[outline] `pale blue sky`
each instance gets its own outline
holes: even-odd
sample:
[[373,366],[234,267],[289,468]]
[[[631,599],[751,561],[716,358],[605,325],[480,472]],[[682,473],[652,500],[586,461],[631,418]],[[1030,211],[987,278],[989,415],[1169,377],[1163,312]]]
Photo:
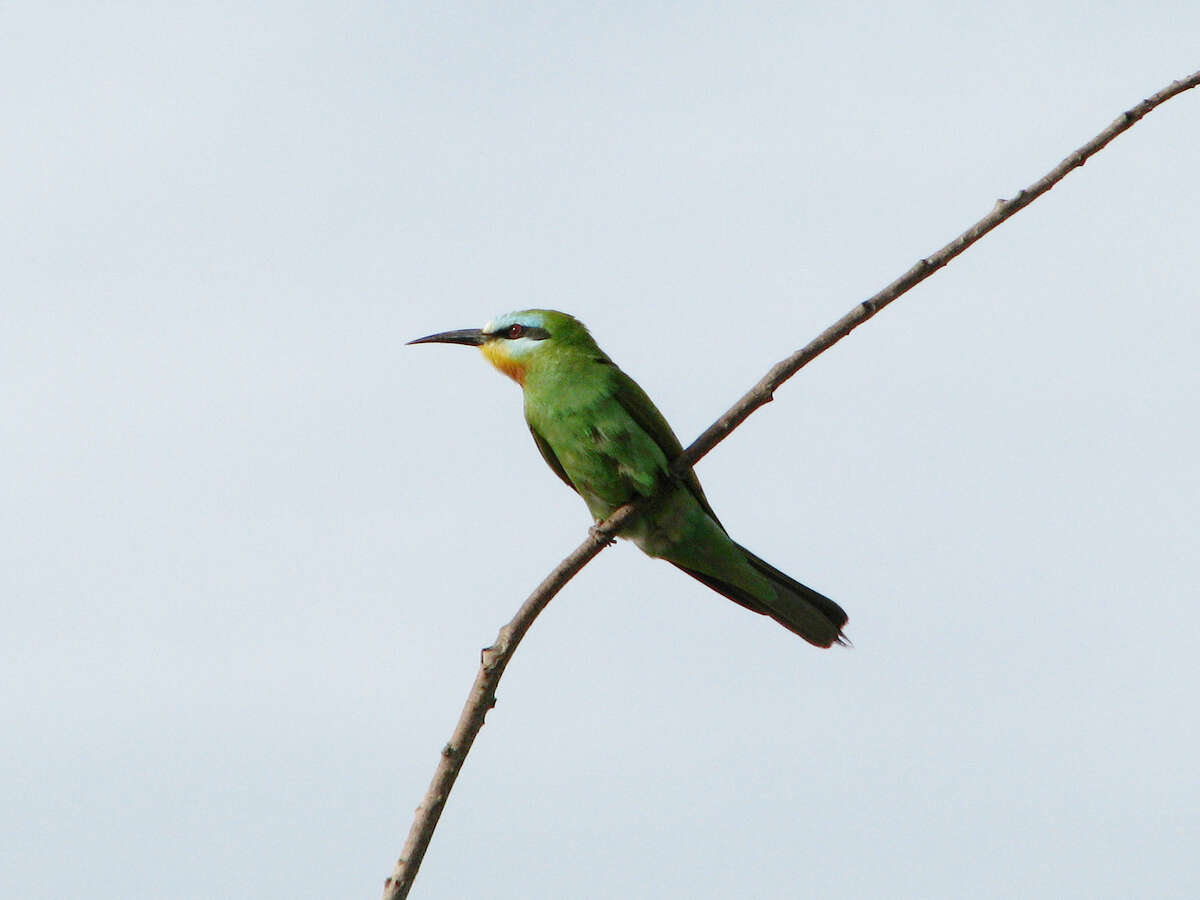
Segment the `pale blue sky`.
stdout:
[[[405,340],[534,305],[576,313],[689,441],[772,364],[1050,167],[1147,94],[1199,68],[1200,5],[1043,2],[978,7],[959,3],[831,4],[6,4],[0,12],[5,327],[0,332],[0,732],[0,894],[33,899],[84,889],[92,899],[377,897],[473,677],[479,653],[541,577],[586,534],[587,510],[544,466],[527,434],[516,389],[465,348],[404,347]],[[1200,92],[1171,101],[1054,191],[804,371],[698,468],[714,507],[737,540],[846,607],[855,649],[820,652],[625,544],[606,551],[550,606],[522,647],[443,818],[414,898],[1176,898],[1200,896],[1200,730],[1197,726],[1200,330]]]

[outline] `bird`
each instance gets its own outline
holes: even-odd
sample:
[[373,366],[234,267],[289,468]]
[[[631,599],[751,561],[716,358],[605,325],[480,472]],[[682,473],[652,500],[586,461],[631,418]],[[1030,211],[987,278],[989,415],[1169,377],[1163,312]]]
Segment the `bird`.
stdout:
[[683,448],[669,424],[640,386],[610,359],[579,320],[563,311],[531,308],[498,316],[479,329],[446,331],[411,340],[409,344],[440,343],[479,347],[487,362],[522,386],[526,421],[539,451],[553,472],[582,498],[597,523],[630,501],[641,501],[638,514],[617,533],[651,557],[663,559],[744,608],[766,616],[818,648],[848,643],[843,632],[848,616],[836,602],[795,580],[733,541],[717,518],[692,468],[675,475],[670,467]]

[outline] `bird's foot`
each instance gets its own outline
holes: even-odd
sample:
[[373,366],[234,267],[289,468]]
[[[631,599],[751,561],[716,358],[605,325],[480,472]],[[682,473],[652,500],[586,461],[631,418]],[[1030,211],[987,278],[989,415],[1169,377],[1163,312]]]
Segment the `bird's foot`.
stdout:
[[615,538],[600,531],[598,524],[592,526],[588,529],[589,533],[592,537],[603,541],[606,546],[612,546],[616,544],[616,540]]

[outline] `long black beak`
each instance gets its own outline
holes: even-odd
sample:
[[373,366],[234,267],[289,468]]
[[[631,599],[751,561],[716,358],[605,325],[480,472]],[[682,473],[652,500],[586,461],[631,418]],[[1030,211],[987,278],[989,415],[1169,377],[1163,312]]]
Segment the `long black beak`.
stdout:
[[419,338],[408,342],[408,344],[435,343],[446,343],[473,346],[481,346],[487,338],[480,329],[463,329],[435,334]]

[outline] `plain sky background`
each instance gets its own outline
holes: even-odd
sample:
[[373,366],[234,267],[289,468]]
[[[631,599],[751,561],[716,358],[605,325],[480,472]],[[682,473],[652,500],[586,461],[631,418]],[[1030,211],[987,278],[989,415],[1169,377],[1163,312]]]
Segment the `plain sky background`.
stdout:
[[[584,507],[542,463],[521,419],[519,392],[467,348],[403,346],[427,332],[478,326],[502,311],[544,305],[576,313],[689,442],[776,361],[1048,169],[1136,102],[1200,66],[1200,3],[1033,2],[986,4],[5,3],[0,10],[2,325],[0,332],[0,894],[15,898],[375,898],[475,675],[479,651],[590,524]],[[1200,896],[1200,602],[1200,364],[1200,91],[1172,100],[1053,191],[805,370],[698,467],[712,503],[739,542],[845,605],[855,648],[819,651],[625,544],[604,552],[550,605],[521,648],[443,817],[414,898],[1107,898]]]

